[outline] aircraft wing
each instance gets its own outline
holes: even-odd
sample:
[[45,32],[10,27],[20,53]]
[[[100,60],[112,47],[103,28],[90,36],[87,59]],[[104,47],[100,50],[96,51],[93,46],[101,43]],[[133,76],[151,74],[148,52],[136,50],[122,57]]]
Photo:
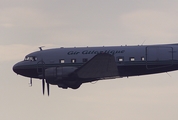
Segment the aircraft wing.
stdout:
[[77,77],[85,79],[89,78],[93,79],[91,78],[104,78],[118,76],[118,71],[114,56],[110,54],[104,53],[100,53],[95,56],[90,60],[78,69],[75,71],[74,72],[75,75],[77,75]]

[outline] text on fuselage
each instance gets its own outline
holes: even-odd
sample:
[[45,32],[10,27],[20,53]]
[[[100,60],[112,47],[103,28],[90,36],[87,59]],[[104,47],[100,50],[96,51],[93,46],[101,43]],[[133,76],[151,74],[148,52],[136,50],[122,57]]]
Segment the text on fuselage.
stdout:
[[106,53],[114,55],[117,54],[123,53],[126,51],[124,50],[109,50],[101,51],[89,50],[85,50],[81,52],[77,51],[70,51],[66,54],[70,55],[74,55],[83,54],[84,55],[93,54]]

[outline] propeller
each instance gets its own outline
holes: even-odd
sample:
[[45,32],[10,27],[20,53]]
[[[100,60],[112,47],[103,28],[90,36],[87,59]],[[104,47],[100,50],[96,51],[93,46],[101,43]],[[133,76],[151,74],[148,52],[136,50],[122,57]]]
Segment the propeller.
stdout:
[[47,83],[47,87],[48,97],[50,92],[49,86],[49,83]]
[[[45,93],[45,70],[43,65],[42,74],[43,74],[42,79],[42,90],[44,96]],[[49,84],[46,80],[47,86],[47,91],[49,97]],[[45,63],[43,62],[42,62],[43,64]]]
[[45,92],[45,81],[46,80],[42,79],[42,86],[43,96]]
[[[42,79],[42,86],[43,96],[45,93],[45,81],[46,80]],[[48,82],[47,85],[47,92],[49,97],[50,90],[49,87],[50,89],[49,84]]]

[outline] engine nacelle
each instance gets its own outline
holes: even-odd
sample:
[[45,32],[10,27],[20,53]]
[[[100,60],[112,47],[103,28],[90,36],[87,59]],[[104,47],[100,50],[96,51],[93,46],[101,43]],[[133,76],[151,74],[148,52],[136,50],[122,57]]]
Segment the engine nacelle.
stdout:
[[45,79],[50,80],[60,80],[60,79],[68,77],[69,74],[73,72],[78,68],[75,67],[54,67],[50,68],[47,68],[45,71]]

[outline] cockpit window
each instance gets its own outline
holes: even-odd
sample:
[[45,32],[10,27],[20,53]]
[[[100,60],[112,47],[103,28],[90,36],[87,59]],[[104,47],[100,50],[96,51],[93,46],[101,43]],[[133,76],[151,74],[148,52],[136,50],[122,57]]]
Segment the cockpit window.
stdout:
[[33,56],[26,56],[24,60],[25,61],[37,61],[37,57]]

